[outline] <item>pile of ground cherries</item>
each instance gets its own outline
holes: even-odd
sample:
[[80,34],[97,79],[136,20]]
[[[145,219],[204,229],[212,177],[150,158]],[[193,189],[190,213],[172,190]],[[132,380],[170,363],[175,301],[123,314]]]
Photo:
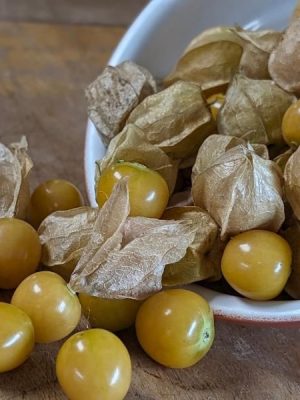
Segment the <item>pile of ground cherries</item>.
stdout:
[[[44,270],[40,264],[41,246],[36,229],[49,214],[58,210],[66,210],[82,206],[83,199],[78,189],[66,180],[51,180],[43,183],[32,192],[27,221],[11,218],[0,218],[0,288],[13,290],[11,303],[0,302],[0,373],[11,371],[21,365],[29,358],[35,343],[47,344],[68,337],[59,350],[56,360],[56,371],[58,380],[63,390],[70,400],[81,400],[85,398],[92,400],[122,400],[130,388],[132,370],[130,356],[125,346],[115,333],[134,325],[137,339],[144,351],[159,364],[172,368],[190,367],[199,361],[211,348],[214,338],[214,320],[212,311],[207,301],[194,292],[180,288],[161,291],[143,301],[128,299],[103,299],[73,292],[63,278],[56,273]],[[231,239],[225,247],[221,263],[222,274],[231,287],[247,298],[258,300],[274,299],[283,289],[291,271],[292,252],[287,242],[280,236],[272,232],[261,230],[254,230],[239,234]],[[101,207],[109,197],[115,184],[127,176],[131,215],[160,218],[168,204],[169,196],[168,185],[158,173],[136,163],[116,163],[103,172],[97,184],[96,191],[97,202]],[[294,112],[299,120],[299,113],[293,104],[284,121],[284,135],[294,141],[294,132],[289,132],[294,125],[290,121]],[[80,322],[83,312],[92,328],[71,335]]]

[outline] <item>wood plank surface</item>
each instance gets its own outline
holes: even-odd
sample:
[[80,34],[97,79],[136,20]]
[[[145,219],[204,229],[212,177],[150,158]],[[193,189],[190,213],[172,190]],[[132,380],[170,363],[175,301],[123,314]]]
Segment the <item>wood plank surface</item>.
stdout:
[[[23,134],[27,135],[36,167],[33,174],[33,186],[48,178],[63,177],[72,181],[84,191],[83,166],[83,149],[86,119],[85,101],[83,94],[84,88],[101,70],[124,31],[122,27],[89,26],[37,23],[0,22],[0,119],[1,123],[0,140],[6,143],[16,140]],[[216,321],[216,339],[212,350],[197,366],[183,370],[174,370],[161,367],[146,356],[138,345],[133,331],[124,332],[120,336],[128,348],[132,358],[133,368],[133,381],[126,400],[291,400],[300,399],[300,328],[274,328],[237,325]],[[65,398],[57,382],[55,374],[55,358],[61,342],[50,345],[38,345],[29,360],[14,372],[0,375],[0,400],[61,400]],[[6,295],[0,292],[0,301]],[[86,327],[83,320],[80,328]]]

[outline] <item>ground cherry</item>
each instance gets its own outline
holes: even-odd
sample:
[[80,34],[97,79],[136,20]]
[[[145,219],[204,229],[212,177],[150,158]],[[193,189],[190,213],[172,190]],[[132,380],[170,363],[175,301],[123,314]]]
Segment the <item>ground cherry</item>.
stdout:
[[222,259],[222,273],[229,284],[238,292],[244,296],[256,300],[268,300],[273,298],[280,294],[286,283],[291,272],[291,266],[292,254],[291,249],[287,241],[277,234],[272,232],[261,230],[254,230],[242,233],[230,240],[225,249]]
[[0,302],[0,319],[1,323],[0,332],[0,373],[9,371],[19,366],[29,357],[34,345],[34,330],[33,325],[29,317],[20,309],[10,304]]
[[37,187],[34,191],[31,197],[28,215],[28,219],[33,226],[37,228],[43,220],[50,214],[56,211],[66,210],[79,207],[83,205],[83,200],[80,191],[70,181],[59,179],[55,179],[53,180],[48,180]]
[[9,289],[16,288],[20,282],[26,278],[29,275],[36,271],[41,257],[41,246],[38,234],[29,224],[21,220],[13,218],[0,218],[0,288],[5,289]]
[[156,361],[165,366],[173,368],[183,368],[191,366],[198,362],[209,350],[214,340],[214,320],[212,312],[207,301],[197,294],[187,290],[181,289],[173,289],[160,292],[147,299],[141,306],[138,312],[136,320],[136,331],[139,342],[147,354]]
[[105,299],[99,298],[82,293],[78,295],[82,306],[83,313],[89,321],[92,327],[106,329],[113,332],[125,329],[133,325],[135,322],[136,315],[141,302],[131,299]]
[[210,110],[214,120],[217,120],[218,113],[220,109],[223,105],[225,100],[225,98],[224,94],[220,93],[216,94],[214,94],[210,96],[207,98],[207,102],[209,106]]
[[160,174],[138,163],[123,162],[119,162],[106,169],[101,175],[98,181],[96,189],[96,196],[99,206],[103,206],[103,205],[109,197],[115,184],[124,177],[128,177],[128,184],[130,204],[130,216],[142,216],[147,217],[160,218],[166,207],[169,199],[169,190],[166,181],[162,178]]
[[282,122],[282,133],[285,141],[290,145],[294,144],[298,146],[299,144],[300,146],[300,100],[298,100],[289,107],[285,113]]
[[78,324],[81,316],[81,306],[76,294],[69,289],[65,281],[58,275],[52,272],[46,271],[42,271],[34,274],[26,278],[18,287],[14,293],[11,302],[27,313],[31,319],[34,325],[36,342],[41,343],[47,343],[62,339],[73,331]]
[[123,400],[129,388],[131,380],[131,364],[130,357],[126,348],[119,338],[113,334],[105,330],[99,329],[93,329],[77,333],[70,338],[64,343],[59,352],[56,363],[56,371],[59,382],[68,398],[71,400]]

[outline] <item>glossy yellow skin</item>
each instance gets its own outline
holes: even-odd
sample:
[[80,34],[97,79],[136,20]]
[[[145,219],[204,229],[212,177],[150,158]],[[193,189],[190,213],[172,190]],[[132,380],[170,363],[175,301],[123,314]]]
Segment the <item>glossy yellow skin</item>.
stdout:
[[100,329],[93,329],[77,333],[70,338],[64,343],[59,352],[56,363],[56,371],[59,382],[69,400],[123,400],[129,388],[131,380],[131,361],[127,349],[118,337],[108,331]]
[[32,273],[36,271],[41,257],[41,246],[38,234],[29,224],[21,220],[13,218],[0,218],[0,288],[5,289],[12,289],[17,287],[19,283]]
[[217,119],[218,113],[220,109],[223,105],[225,100],[225,95],[221,93],[217,93],[219,94],[214,94],[210,96],[207,98],[207,102],[209,106],[210,110],[214,120],[216,121]]
[[79,296],[83,312],[89,321],[92,327],[105,329],[114,332],[128,328],[134,324],[135,322],[137,312],[142,302],[130,299],[105,299],[99,298],[82,293],[80,293]]
[[254,300],[269,300],[274,298],[279,295],[285,286],[291,271],[292,251],[287,241],[277,234],[272,232],[261,230],[252,230],[238,235],[231,239],[227,245],[223,254],[221,266],[224,277],[227,281],[236,291],[244,296]]
[[10,304],[0,302],[0,369],[0,373],[6,372],[18,367],[28,358],[34,346],[34,330],[33,325],[29,317],[20,309]]
[[30,203],[28,219],[33,226],[37,228],[44,219],[53,212],[71,209],[79,207],[83,205],[83,199],[79,190],[70,181],[59,179],[55,179],[53,180],[48,180],[37,187],[32,194]]
[[147,354],[156,361],[165,366],[173,368],[183,368],[191,366],[198,362],[209,351],[214,339],[214,320],[212,312],[206,300],[197,294],[187,290],[181,289],[173,289],[160,292],[147,299],[141,306],[138,312],[136,320],[136,332],[139,342]]
[[65,281],[58,275],[52,272],[46,271],[42,271],[34,274],[25,279],[17,288],[12,298],[11,303],[20,308],[28,314],[34,324],[36,342],[41,343],[50,343],[62,339],[72,332],[78,324],[81,316],[81,306],[76,294],[70,291]]
[[147,217],[160,218],[166,208],[169,198],[169,190],[166,181],[156,172],[140,164],[125,162],[121,162],[115,164],[104,171],[100,177],[97,184],[96,193],[97,202],[101,208],[111,194],[114,186],[118,181],[125,177],[128,177],[128,184],[130,204],[130,216],[142,216]]
[[287,110],[284,115],[282,122],[282,131],[283,137],[287,144],[292,145],[300,145],[300,100],[298,100],[298,101],[292,104]]

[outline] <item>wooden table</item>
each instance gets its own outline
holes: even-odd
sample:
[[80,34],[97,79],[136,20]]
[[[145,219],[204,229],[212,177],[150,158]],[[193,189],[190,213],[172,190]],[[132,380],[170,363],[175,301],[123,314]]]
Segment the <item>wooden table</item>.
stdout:
[[[125,27],[146,1],[142,0],[63,0],[12,0],[0,0],[0,118],[1,124],[0,137],[2,142],[7,143],[18,139],[23,134],[27,135],[36,167],[33,173],[33,186],[48,178],[63,177],[72,181],[84,191],[83,162],[83,150],[86,118],[87,120],[83,91],[86,85],[97,76],[105,64],[112,50],[124,32]],[[120,335],[128,347],[133,361],[133,382],[126,400],[234,400],[279,400],[300,399],[300,332],[298,328],[282,329],[240,326],[216,321],[216,339],[212,350],[197,366],[184,370],[173,370],[164,368],[151,361],[143,352],[138,345],[133,332],[125,332]],[[65,399],[55,377],[55,359],[60,343],[44,346],[37,346],[29,361],[16,371],[0,376],[0,400],[57,400]]]

